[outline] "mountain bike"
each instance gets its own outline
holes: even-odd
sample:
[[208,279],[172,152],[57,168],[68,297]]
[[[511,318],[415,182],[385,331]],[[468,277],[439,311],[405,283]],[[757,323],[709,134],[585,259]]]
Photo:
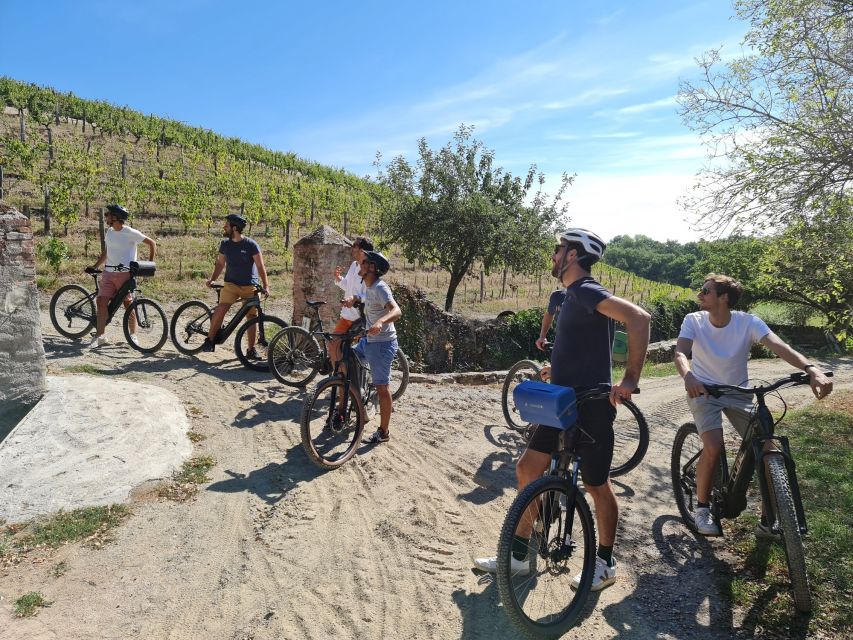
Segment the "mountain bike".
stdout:
[[[500,535],[497,554],[497,581],[502,604],[511,622],[525,635],[532,638],[557,638],[566,632],[576,621],[583,610],[589,594],[594,574],[596,547],[595,525],[588,503],[578,488],[578,475],[581,460],[575,448],[589,437],[583,430],[583,425],[576,423],[560,432],[559,449],[553,454],[549,472],[526,486],[514,500],[506,516]],[[524,539],[528,530],[530,535],[524,569],[512,569],[513,540],[519,533]],[[575,399],[578,404],[591,400],[610,397],[610,385],[602,384],[591,390],[578,392]],[[572,580],[580,573],[580,585],[573,591]]]
[[[626,474],[638,466],[647,452],[650,437],[648,424],[640,409],[629,399],[617,406],[617,412],[614,424],[614,443],[613,460],[611,464],[610,476],[614,477]],[[529,441],[536,426],[523,420],[513,401],[513,390],[522,382],[526,380],[540,381],[540,373],[542,365],[532,360],[524,359],[514,364],[508,371],[503,383],[501,399],[502,411],[509,427],[523,434],[525,441]],[[548,353],[552,347],[553,343],[547,342],[543,344]]]
[[[319,373],[326,375],[332,372],[332,364],[329,356],[325,339],[318,341],[315,336],[323,336],[324,327],[318,310],[326,301],[306,301],[313,317],[305,317],[307,328],[292,326],[285,328],[274,337],[269,346],[268,355],[270,369],[278,381],[289,386],[304,387]],[[409,362],[403,351],[398,347],[391,369],[391,376],[389,387],[394,401],[398,400],[407,388],[409,377]]]
[[[264,313],[259,295],[265,291],[259,284],[255,284],[255,295],[245,300],[229,321],[221,326],[214,340],[215,345],[223,344],[252,309],[257,309],[257,316],[246,321],[237,331],[234,346],[237,357],[244,366],[255,371],[268,371],[267,351],[269,343],[277,332],[287,327],[288,323],[281,319]],[[178,351],[187,355],[192,355],[201,351],[204,341],[208,334],[213,311],[204,301],[192,300],[181,305],[175,312],[172,318],[170,328],[171,339]],[[251,328],[257,328],[257,333],[254,354],[250,352],[248,344],[249,337],[248,333]],[[216,291],[218,306],[223,284],[214,284],[210,287]]]
[[[725,450],[721,452],[719,463],[712,481],[711,511],[718,526],[721,519],[738,517],[747,506],[747,491],[756,469],[763,513],[773,535],[781,540],[786,555],[794,602],[797,609],[803,612],[811,611],[811,598],[806,570],[802,537],[808,531],[793,457],[786,437],[775,435],[774,430],[784,417],[786,409],[778,419],[774,418],[765,402],[766,395],[786,387],[810,384],[808,373],[798,372],[765,386],[743,387],[728,385],[704,385],[710,396],[719,397],[725,393],[754,394],[756,401],[755,410],[730,470]],[[694,516],[696,493],[696,468],[703,444],[693,422],[682,424],[676,434],[671,456],[671,474],[676,503],[686,525],[695,532]],[[773,445],[773,450],[764,451],[767,443]]]
[[[377,413],[378,401],[368,363],[360,357],[353,346],[353,341],[367,335],[363,323],[357,321],[351,329],[343,333],[316,332],[325,339],[341,338],[342,360],[338,362],[332,375],[319,382],[312,395],[305,401],[300,421],[302,444],[310,460],[320,468],[333,469],[341,466],[354,455],[359,444],[366,422]],[[346,375],[340,372],[341,362],[346,362]]]
[[[129,265],[104,265],[117,272],[130,272],[130,277],[108,303],[106,324],[109,324],[129,293],[133,295],[133,300],[124,313],[122,324],[125,339],[132,348],[147,354],[156,352],[165,343],[168,334],[166,314],[159,303],[143,297],[136,278],[153,276],[156,269],[155,263],[131,261]],[[50,317],[53,325],[60,334],[71,339],[79,339],[88,334],[97,321],[96,299],[99,291],[99,276],[103,270],[87,268],[86,272],[94,278],[94,291],[89,291],[77,284],[66,285],[57,290],[50,302]],[[136,320],[136,333],[131,335],[130,326],[131,318]]]

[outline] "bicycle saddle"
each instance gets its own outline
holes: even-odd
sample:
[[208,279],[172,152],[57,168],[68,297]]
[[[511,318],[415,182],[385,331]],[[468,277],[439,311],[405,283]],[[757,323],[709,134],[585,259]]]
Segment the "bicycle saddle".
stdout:
[[311,307],[318,307],[327,303],[325,301],[309,300],[308,300],[306,304]]

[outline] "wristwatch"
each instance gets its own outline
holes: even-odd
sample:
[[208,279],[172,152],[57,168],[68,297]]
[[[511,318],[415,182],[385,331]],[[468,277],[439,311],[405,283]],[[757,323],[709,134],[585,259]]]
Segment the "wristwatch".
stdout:
[[803,366],[803,370],[805,371],[809,369],[810,368],[816,368],[816,365],[812,364],[807,364]]

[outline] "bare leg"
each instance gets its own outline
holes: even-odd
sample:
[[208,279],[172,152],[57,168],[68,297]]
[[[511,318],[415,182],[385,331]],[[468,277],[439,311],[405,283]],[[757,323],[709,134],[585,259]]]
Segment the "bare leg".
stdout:
[[393,410],[392,403],[392,396],[388,385],[376,385],[377,399],[378,397],[380,408],[380,430],[384,433],[388,435],[391,415]]
[[231,305],[225,304],[218,304],[214,310],[211,319],[210,327],[208,335],[210,342],[215,343],[215,338],[221,326],[225,316]]
[[596,486],[584,486],[585,491],[593,497],[599,534],[599,544],[610,547],[614,546],[618,517],[618,506],[611,482],[609,478],[604,484]]
[[110,299],[106,297],[97,297],[96,300],[97,311],[96,330],[96,336],[100,336],[104,335],[108,312],[108,307]]
[[[129,317],[129,322],[128,322],[130,334],[132,335],[136,333],[137,328],[136,313],[131,313]],[[126,298],[124,299],[123,304],[126,311],[128,309],[132,301]]]
[[247,332],[248,350],[254,348],[257,338],[257,322],[256,324],[251,325]]
[[[516,472],[519,492],[530,483],[541,477],[550,464],[551,456],[542,452],[526,449],[516,467]],[[515,532],[516,537],[530,538],[533,523],[536,519],[538,512],[538,504],[532,502]]]
[[723,431],[721,428],[707,431],[701,435],[703,446],[703,450],[698,461],[696,471],[697,497],[698,501],[704,503],[710,503],[711,486],[712,481],[723,447]]

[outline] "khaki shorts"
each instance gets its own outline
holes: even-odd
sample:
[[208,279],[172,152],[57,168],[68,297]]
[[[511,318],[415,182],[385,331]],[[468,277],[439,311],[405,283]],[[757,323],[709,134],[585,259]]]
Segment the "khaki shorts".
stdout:
[[741,436],[745,436],[749,423],[754,411],[751,395],[726,393],[719,398],[711,396],[700,396],[696,398],[688,398],[688,404],[693,416],[699,435],[714,429],[722,429],[722,414],[724,413],[733,426]]
[[[248,299],[257,295],[256,289],[254,285],[243,285],[243,286],[228,282],[226,282],[220,294],[219,302],[230,306],[237,301]],[[249,310],[246,317],[253,318],[258,315],[256,307]]]
[[[112,272],[106,271],[101,274],[98,293],[98,297],[112,299],[117,294],[119,290],[130,278],[130,272]],[[124,299],[129,302],[133,297],[130,291]]]

